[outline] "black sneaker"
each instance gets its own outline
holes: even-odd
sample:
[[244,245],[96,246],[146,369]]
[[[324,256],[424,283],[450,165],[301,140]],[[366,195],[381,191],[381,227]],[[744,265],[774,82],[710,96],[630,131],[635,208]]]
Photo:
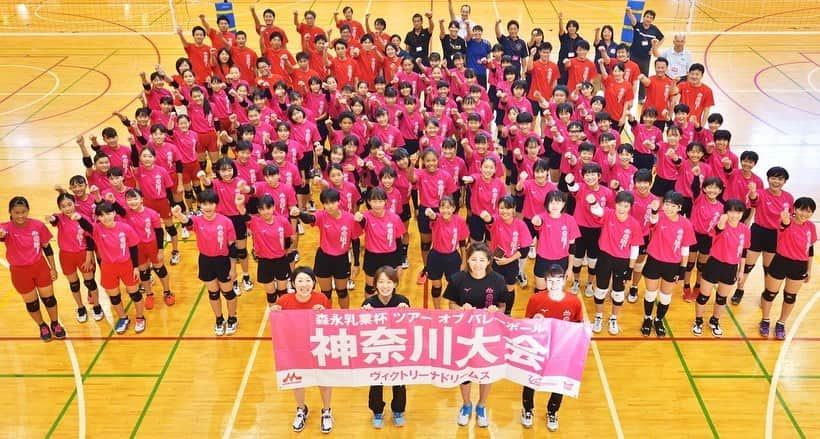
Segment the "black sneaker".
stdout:
[[645,337],[647,337],[651,335],[652,323],[652,319],[648,317],[644,317],[643,323],[640,329],[641,334]]
[[636,303],[638,299],[638,288],[635,286],[631,286],[627,297],[627,301],[630,303]]
[[52,333],[49,327],[46,323],[41,323],[39,328],[40,332],[40,337],[42,341],[46,342],[50,342],[52,339]]
[[742,289],[736,289],[731,299],[731,303],[734,305],[738,305],[741,301],[744,294],[744,290]]
[[55,322],[51,322],[51,330],[54,335],[55,339],[64,339],[66,336],[66,332],[64,328],[59,322],[60,321],[53,321]]
[[666,330],[663,321],[655,318],[654,323],[655,332],[657,336],[657,337],[662,338],[666,336]]

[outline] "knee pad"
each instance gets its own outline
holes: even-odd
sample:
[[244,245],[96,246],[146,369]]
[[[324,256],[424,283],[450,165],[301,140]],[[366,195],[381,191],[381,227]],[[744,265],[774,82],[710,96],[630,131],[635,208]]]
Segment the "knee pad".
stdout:
[[44,305],[48,308],[52,308],[56,306],[57,305],[57,301],[56,297],[52,295],[53,296],[46,297],[42,297],[41,299]]
[[633,272],[634,273],[641,273],[644,267],[644,263],[637,263],[634,265]]
[[81,284],[79,280],[72,282],[69,283],[70,289],[71,292],[76,293],[80,292],[81,286]]
[[112,305],[120,305],[121,303],[121,295],[119,294],[115,294],[117,295],[113,295],[109,296],[109,300]]
[[160,269],[154,268],[153,269],[153,270],[157,275],[160,278],[164,278],[168,275],[168,271],[164,265],[159,268]]
[[588,272],[592,275],[596,274],[595,273],[595,269],[597,264],[597,258],[587,258],[587,262]]
[[194,191],[192,190],[185,190],[184,193],[184,198],[189,199],[193,199],[194,197]]
[[232,288],[231,290],[222,292],[222,296],[227,300],[229,301],[234,299],[237,297],[236,294]]
[[580,268],[582,267],[583,263],[583,258],[574,258],[572,266],[573,270],[573,272],[580,272]]
[[768,302],[773,302],[776,297],[778,293],[776,292],[772,292],[768,290],[764,290],[762,294],[762,299]]
[[686,271],[689,272],[690,272],[695,268],[696,264],[695,262],[687,262],[686,267]]
[[147,270],[140,270],[139,273],[139,277],[141,281],[145,282],[151,280],[150,269],[145,269]]
[[614,289],[611,293],[611,297],[613,302],[616,306],[618,306],[622,305],[625,299],[625,291],[614,291]]
[[574,273],[576,281],[578,280],[578,275],[580,274],[581,270],[582,267],[580,265],[576,266],[573,263],[572,272]]
[[136,303],[141,302],[143,294],[138,291],[134,293],[128,293],[130,298],[131,298],[132,302]]
[[91,280],[86,280],[83,282],[89,292],[94,291],[98,289],[95,279],[89,279]]
[[169,236],[173,237],[177,236],[177,230],[175,226],[171,225],[172,226],[166,226],[165,229]]
[[349,293],[347,289],[337,289],[336,292],[337,296],[339,299],[343,299],[348,297]]
[[[708,296],[701,293],[697,295],[696,302],[701,305],[705,305],[707,302],[708,304],[709,296]],[[724,301],[725,303],[725,299],[724,297]],[[716,301],[717,303],[717,298]]]
[[332,297],[332,290],[326,290],[328,291],[323,290],[322,293],[323,294],[330,300]]
[[727,297],[725,296],[717,295],[715,299],[716,304],[721,306],[725,305],[727,301]]
[[266,295],[268,304],[272,304],[275,303],[277,300],[277,293],[267,293]]
[[594,298],[596,303],[603,303],[607,295],[607,289],[594,288]]
[[667,305],[671,304],[672,298],[672,294],[668,294],[661,292],[659,295],[659,303],[662,305]]
[[421,242],[420,247],[422,251],[430,251],[432,244],[431,242]]
[[39,300],[37,300],[30,302],[26,302],[26,307],[27,311],[32,313],[34,312],[38,312],[40,309],[40,305]]
[[214,300],[219,300],[220,296],[219,291],[208,291],[208,294],[209,300],[216,301]]
[[365,293],[368,295],[372,295],[376,293],[376,290],[374,286],[366,285],[364,289]]
[[441,296],[442,292],[442,287],[431,287],[431,296],[434,298],[438,298]]
[[236,249],[236,253],[235,254],[238,260],[242,260],[247,259],[248,255],[248,252],[246,248],[242,248],[244,249]]
[[783,299],[784,303],[789,304],[794,304],[796,301],[797,295],[796,293],[792,293],[784,292],[784,297]]
[[644,295],[644,299],[645,301],[654,303],[657,298],[658,294],[657,290],[654,291],[646,290]]
[[754,268],[754,264],[746,264],[744,267],[744,272],[745,274],[749,274],[753,269]]
[[706,265],[706,263],[697,261],[696,266],[699,273],[702,273]]

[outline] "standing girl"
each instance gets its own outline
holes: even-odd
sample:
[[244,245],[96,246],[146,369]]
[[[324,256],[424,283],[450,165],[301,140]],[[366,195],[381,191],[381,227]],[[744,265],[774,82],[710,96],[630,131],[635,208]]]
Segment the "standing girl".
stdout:
[[455,214],[456,208],[455,202],[451,196],[445,196],[440,200],[438,213],[427,207],[423,213],[429,218],[432,232],[432,246],[428,256],[428,268],[427,277],[431,282],[431,294],[433,301],[434,309],[441,309],[442,276],[446,277],[449,284],[452,276],[460,270],[462,263],[461,253],[466,246],[469,235],[469,229],[463,217]]

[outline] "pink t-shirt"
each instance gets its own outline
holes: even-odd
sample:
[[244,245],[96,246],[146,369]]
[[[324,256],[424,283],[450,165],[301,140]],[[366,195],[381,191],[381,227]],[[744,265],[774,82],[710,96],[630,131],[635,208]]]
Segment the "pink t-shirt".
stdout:
[[552,260],[559,260],[569,255],[569,247],[575,240],[581,236],[575,218],[563,212],[560,217],[554,218],[545,213],[536,215],[544,221],[541,226],[534,227],[539,232],[536,251],[538,256],[545,259]]
[[219,197],[219,201],[217,205],[217,212],[223,215],[230,216],[235,216],[240,215],[235,203],[235,199],[238,192],[238,186],[240,181],[245,181],[239,178],[234,178],[229,183],[217,178],[211,180],[213,189]]
[[350,250],[352,240],[359,237],[362,233],[362,229],[359,223],[356,222],[352,213],[341,210],[341,216],[335,219],[323,210],[318,210],[315,216],[316,220],[313,226],[319,228],[320,232],[320,248],[326,254],[332,256],[337,256],[345,254]]
[[433,173],[429,173],[426,169],[414,169],[417,180],[415,184],[419,192],[419,203],[420,207],[437,207],[441,198],[445,195],[453,193],[457,188],[453,182],[451,175],[445,171],[440,169]]
[[450,254],[457,251],[459,247],[459,242],[466,240],[469,236],[469,229],[463,217],[453,214],[449,220],[445,220],[439,215],[435,220],[430,222],[432,233],[432,249],[441,254]]
[[669,263],[680,263],[682,256],[681,249],[697,243],[693,228],[689,220],[685,217],[679,216],[677,221],[672,221],[661,211],[658,221],[654,226],[653,232],[647,249],[647,253],[658,261]]
[[471,186],[470,208],[473,213],[477,215],[484,211],[486,211],[493,215],[498,214],[498,202],[500,198],[506,195],[506,187],[504,183],[501,179],[494,177],[486,182],[481,174],[472,174],[474,181]]
[[639,223],[634,217],[627,215],[626,220],[622,221],[618,219],[614,209],[606,209],[602,221],[602,228],[599,242],[600,250],[615,258],[630,259],[631,246],[641,246],[643,243],[642,231]]
[[258,257],[268,259],[275,259],[283,257],[287,254],[287,248],[285,244],[285,239],[294,235],[293,228],[287,217],[277,215],[273,215],[270,224],[258,216],[253,216],[248,223],[248,228],[253,237],[253,244],[255,253]]
[[701,234],[714,236],[715,228],[721,215],[723,214],[723,204],[717,200],[710,202],[705,196],[701,195],[694,202],[690,218],[694,231]]
[[235,229],[231,220],[222,214],[217,213],[212,220],[207,220],[204,215],[191,217],[193,229],[197,236],[197,245],[199,252],[203,255],[211,257],[224,256],[228,256],[230,252],[230,245],[236,241],[236,236]]
[[747,208],[751,208],[751,203],[748,199],[748,185],[750,182],[754,182],[759,191],[763,187],[763,180],[752,172],[747,179],[740,170],[734,170],[729,176],[728,182],[724,191],[724,200],[734,199],[738,199],[746,203]]
[[[58,233],[58,245],[61,251],[76,253],[86,250],[86,237],[89,236],[80,226],[78,221],[74,221],[67,216],[61,213],[56,213],[53,215],[58,221],[56,225]],[[86,220],[91,222],[86,216]]]
[[239,160],[235,160],[234,162],[237,168],[237,174],[239,178],[247,182],[248,184],[253,185],[258,181],[263,179],[262,174],[259,168],[259,165],[251,159],[247,162],[243,163]]
[[755,209],[755,215],[754,222],[759,226],[766,228],[775,230],[779,228],[781,220],[780,215],[782,211],[788,209],[790,213],[793,212],[794,197],[788,192],[781,189],[780,195],[774,196],[768,189],[763,190],[757,189],[757,200],[751,203]]
[[163,224],[157,212],[149,208],[145,207],[139,212],[126,208],[126,215],[124,219],[127,224],[130,225],[137,235],[140,243],[151,243],[156,241],[155,229],[163,227]]
[[741,260],[744,249],[748,249],[750,245],[750,229],[746,224],[739,222],[737,226],[733,227],[727,223],[725,229],[715,234],[710,252],[710,256],[724,263],[734,265],[739,264]]
[[546,215],[545,201],[548,193],[556,189],[554,184],[547,180],[543,186],[539,185],[534,179],[528,179],[524,181],[522,194],[524,199],[523,201],[522,216],[530,219],[537,214],[544,214],[542,217]]
[[6,245],[6,258],[11,266],[24,266],[31,265],[37,262],[41,259],[43,254],[42,249],[51,239],[52,235],[44,223],[38,220],[29,218],[21,227],[12,222],[7,222],[0,224],[0,229],[5,230],[6,235],[3,241]]
[[460,186],[460,180],[462,176],[467,175],[467,169],[465,161],[461,157],[455,156],[450,160],[442,155],[439,159],[439,167],[450,174],[453,178],[453,182],[457,187]]
[[119,221],[115,221],[112,228],[105,227],[100,223],[94,224],[93,235],[97,250],[103,264],[117,264],[131,261],[129,248],[138,245],[139,241],[138,235],[131,226],[124,222]]
[[173,136],[169,137],[169,141],[176,145],[180,160],[184,163],[192,163],[198,161],[198,158],[196,148],[198,140],[197,133],[189,130],[187,133],[183,133],[180,129],[175,129]]
[[532,238],[528,228],[524,222],[520,219],[514,218],[512,222],[508,224],[498,216],[495,216],[493,222],[488,225],[491,237],[490,247],[494,251],[498,249],[503,249],[505,257],[510,257],[522,247],[529,247],[532,243]]
[[[670,146],[664,142],[659,142],[658,148],[656,152],[657,159],[656,170],[657,176],[668,180],[676,180],[679,175],[679,164],[676,165],[666,154],[666,152]],[[677,155],[682,159],[686,159],[685,148],[681,143],[676,149]]]
[[[693,169],[691,162],[685,159],[680,168],[679,175],[675,182],[675,191],[680,192],[684,197],[693,198],[693,192],[691,188],[694,180],[696,177],[693,173],[692,169]],[[701,162],[697,165],[699,166],[701,173],[697,178],[701,181],[697,184],[702,185],[702,182],[714,175],[711,166],[705,163]]]
[[653,153],[644,143],[644,141],[649,140],[652,144],[656,144],[663,139],[663,135],[659,129],[653,125],[649,128],[641,124],[639,124],[631,127],[634,137],[634,147],[636,152],[643,154],[649,154]]
[[154,165],[150,170],[140,165],[135,174],[137,183],[145,198],[151,200],[155,200],[166,199],[166,189],[174,187],[174,183],[167,171],[158,165]]
[[372,253],[391,253],[397,250],[396,240],[400,238],[406,231],[405,227],[398,215],[388,211],[381,217],[376,216],[371,210],[364,213],[365,223],[364,227],[365,243],[366,250]]
[[601,218],[592,214],[590,208],[590,204],[586,201],[587,195],[592,194],[595,196],[598,203],[601,207],[606,208],[614,205],[615,196],[612,190],[601,185],[598,186],[597,190],[593,190],[582,181],[579,182],[580,188],[576,194],[576,205],[574,215],[577,222],[580,227],[597,228],[601,228]]
[[801,261],[808,261],[809,256],[808,253],[812,245],[816,242],[817,238],[816,225],[811,221],[807,221],[799,225],[796,221],[792,220],[789,226],[784,229],[778,230],[778,235],[776,253],[781,256],[789,259]]
[[637,168],[633,165],[629,165],[625,168],[619,162],[610,168],[609,179],[608,181],[617,181],[619,189],[628,191],[632,191],[634,187],[634,182],[633,178],[635,173],[637,172]]
[[99,150],[107,155],[108,155],[111,167],[119,167],[123,170],[125,179],[133,177],[131,158],[131,151],[130,147],[119,145],[115,148],[112,148],[107,145],[102,145]]
[[254,196],[260,198],[266,195],[270,195],[274,201],[274,214],[288,217],[290,208],[297,205],[297,199],[293,186],[286,185],[280,182],[278,187],[273,187],[265,181],[261,181],[254,184]]

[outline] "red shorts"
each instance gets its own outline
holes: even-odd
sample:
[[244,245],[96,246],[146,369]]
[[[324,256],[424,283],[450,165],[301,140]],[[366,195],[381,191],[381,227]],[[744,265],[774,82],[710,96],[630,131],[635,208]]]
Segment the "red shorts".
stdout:
[[101,264],[100,270],[101,272],[100,284],[106,291],[115,291],[118,289],[121,281],[126,287],[137,286],[139,279],[134,279],[133,268],[130,261],[126,261],[121,263]]
[[236,130],[232,130],[232,122],[231,122],[229,117],[223,117],[225,118],[220,118],[218,119],[220,124],[220,129],[225,131],[229,133],[231,133]]
[[217,135],[215,131],[211,131],[204,133],[198,133],[197,153],[210,152],[218,152]]
[[13,287],[21,294],[27,294],[35,290],[35,288],[44,288],[52,285],[52,281],[49,268],[45,258],[41,257],[39,261],[30,265],[20,266],[10,266],[11,279]]
[[134,176],[129,176],[131,177],[128,177],[123,180],[123,184],[128,187],[133,188],[137,187],[136,180]]
[[199,180],[197,176],[198,172],[201,170],[198,162],[183,163],[182,180],[184,184],[188,184],[194,182],[198,183]]
[[158,251],[158,247],[157,242],[153,241],[149,243],[140,242],[138,245],[138,255],[139,266],[149,262],[153,264],[159,264]]
[[64,275],[76,274],[78,270],[82,273],[94,273],[95,267],[94,259],[92,256],[92,263],[89,270],[85,271],[82,267],[86,260],[86,251],[73,252],[63,251],[59,251],[59,259],[61,268]]
[[144,205],[157,212],[162,220],[172,218],[170,204],[168,199],[152,199],[144,198]]

